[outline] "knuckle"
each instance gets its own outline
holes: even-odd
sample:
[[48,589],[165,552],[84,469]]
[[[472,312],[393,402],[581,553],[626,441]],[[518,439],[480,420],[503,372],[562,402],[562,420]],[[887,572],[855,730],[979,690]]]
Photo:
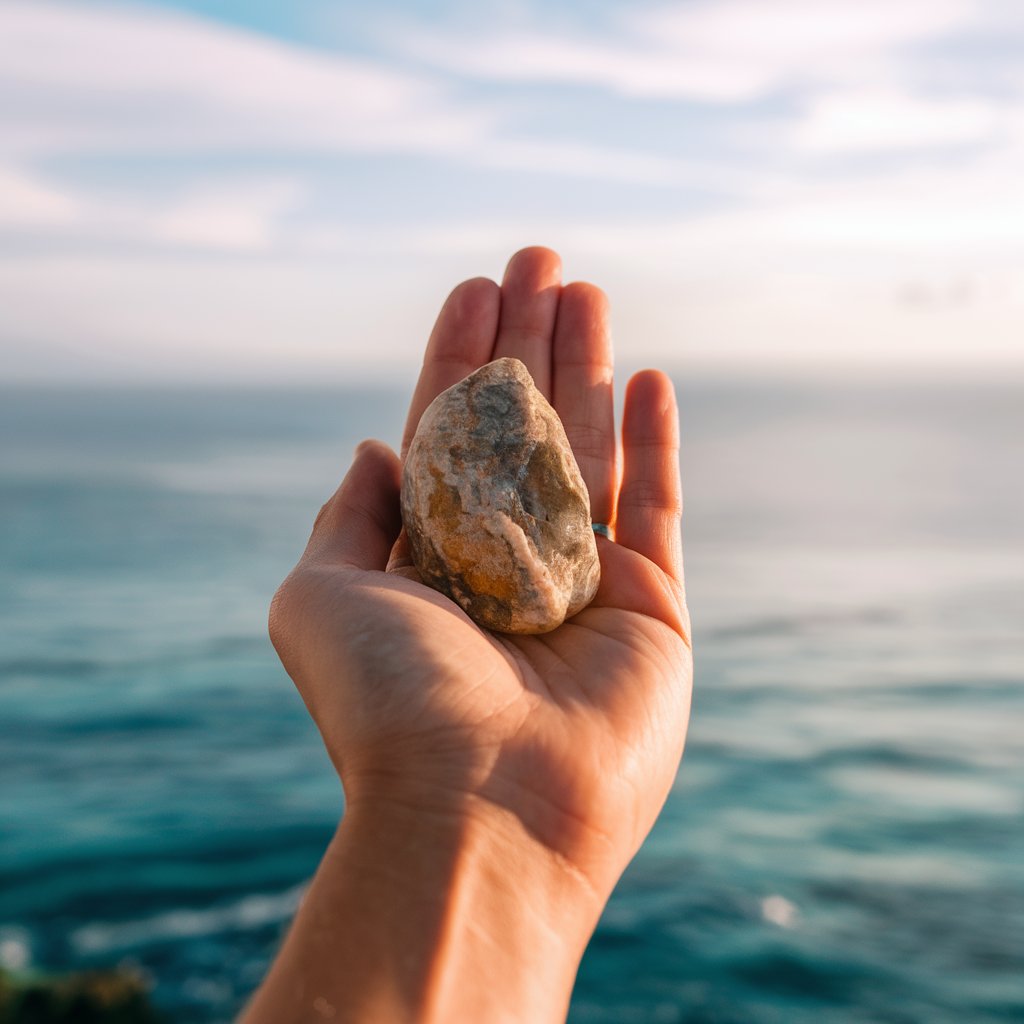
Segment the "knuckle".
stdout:
[[652,512],[658,512],[674,518],[681,516],[682,510],[681,498],[675,490],[654,481],[641,479],[632,481],[625,486],[620,497],[620,505],[631,509]]
[[583,458],[610,464],[615,462],[615,447],[613,439],[609,436],[608,431],[591,424],[566,424],[566,432],[576,459]]
[[312,531],[316,532],[332,514],[335,504],[335,496],[333,496],[322,504],[315,518]]
[[286,594],[287,579],[275,593],[271,602],[268,617],[268,628],[269,636],[274,647],[280,653],[286,632],[286,615],[285,604],[287,599]]
[[534,322],[527,322],[507,324],[502,327],[499,344],[516,348],[527,349],[547,345],[549,338],[549,333],[547,325],[544,321],[538,320]]
[[353,524],[357,523],[368,527],[370,531],[384,535],[393,535],[394,525],[388,515],[375,505],[369,505],[361,501],[346,506],[344,514],[345,520]]
[[627,439],[627,447],[630,453],[646,456],[677,458],[680,448],[678,437],[672,434],[657,434],[649,435],[633,436]]
[[293,640],[295,629],[295,607],[300,598],[299,591],[301,587],[297,570],[293,570],[278,587],[271,601],[268,616],[268,634],[275,649],[284,662],[293,647]]

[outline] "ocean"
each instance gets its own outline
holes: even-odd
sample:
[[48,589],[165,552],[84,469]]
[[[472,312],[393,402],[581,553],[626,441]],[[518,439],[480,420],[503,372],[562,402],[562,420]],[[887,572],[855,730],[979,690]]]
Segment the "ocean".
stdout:
[[[659,823],[612,897],[581,968],[569,1018],[575,1024],[984,1024],[1024,1020],[1024,390],[1018,381],[680,380],[688,592],[694,620],[697,683],[690,737],[680,775]],[[49,971],[118,966],[142,975],[170,1021],[229,1021],[258,982],[342,811],[341,789],[301,703],[265,637],[267,603],[303,547],[312,520],[364,435],[396,442],[406,400],[393,390],[4,390],[0,406],[0,967]]]

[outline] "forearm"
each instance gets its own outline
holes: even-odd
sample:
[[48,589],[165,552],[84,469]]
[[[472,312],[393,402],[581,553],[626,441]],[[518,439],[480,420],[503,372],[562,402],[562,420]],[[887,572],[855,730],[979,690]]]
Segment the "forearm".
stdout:
[[578,876],[527,835],[514,817],[489,807],[484,813],[429,815],[414,805],[390,804],[385,812],[371,807],[350,810],[326,854],[274,966],[244,1016],[245,1024],[278,1024],[323,1020],[338,1022],[418,1021],[530,1022],[534,1024],[564,1020],[577,967],[603,903]]

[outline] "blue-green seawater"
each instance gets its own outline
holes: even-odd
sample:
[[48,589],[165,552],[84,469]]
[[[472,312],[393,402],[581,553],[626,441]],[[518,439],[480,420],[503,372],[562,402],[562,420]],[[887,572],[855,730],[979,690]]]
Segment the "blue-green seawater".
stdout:
[[[688,588],[695,626],[697,675],[693,722],[683,767],[662,818],[611,900],[582,965],[569,1019],[576,1024],[642,1022],[732,1024],[981,1024],[1024,1020],[1024,390],[1012,383],[724,382],[681,382]],[[142,973],[171,1021],[228,1021],[259,981],[343,808],[340,788],[304,710],[266,639],[265,614],[273,590],[299,554],[314,516],[364,435],[395,441],[405,412],[398,392],[346,389],[330,392],[3,391],[0,407],[0,966],[46,970],[121,965]]]

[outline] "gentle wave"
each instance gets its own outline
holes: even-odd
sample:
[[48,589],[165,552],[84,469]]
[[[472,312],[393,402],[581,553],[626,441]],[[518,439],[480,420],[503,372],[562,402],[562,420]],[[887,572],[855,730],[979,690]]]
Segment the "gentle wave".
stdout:
[[24,656],[0,660],[0,679],[22,676],[74,679],[83,676],[111,672],[127,672],[192,665],[203,660],[236,658],[240,655],[264,654],[270,642],[262,634],[217,637],[199,644],[183,645],[176,652],[144,657],[129,658],[107,657],[82,657]]
[[295,914],[306,889],[305,883],[277,894],[252,894],[226,906],[202,909],[176,909],[138,920],[104,923],[92,923],[75,929],[70,936],[71,945],[82,955],[92,955],[149,945],[164,941],[210,936],[227,932],[252,930],[288,920]]

